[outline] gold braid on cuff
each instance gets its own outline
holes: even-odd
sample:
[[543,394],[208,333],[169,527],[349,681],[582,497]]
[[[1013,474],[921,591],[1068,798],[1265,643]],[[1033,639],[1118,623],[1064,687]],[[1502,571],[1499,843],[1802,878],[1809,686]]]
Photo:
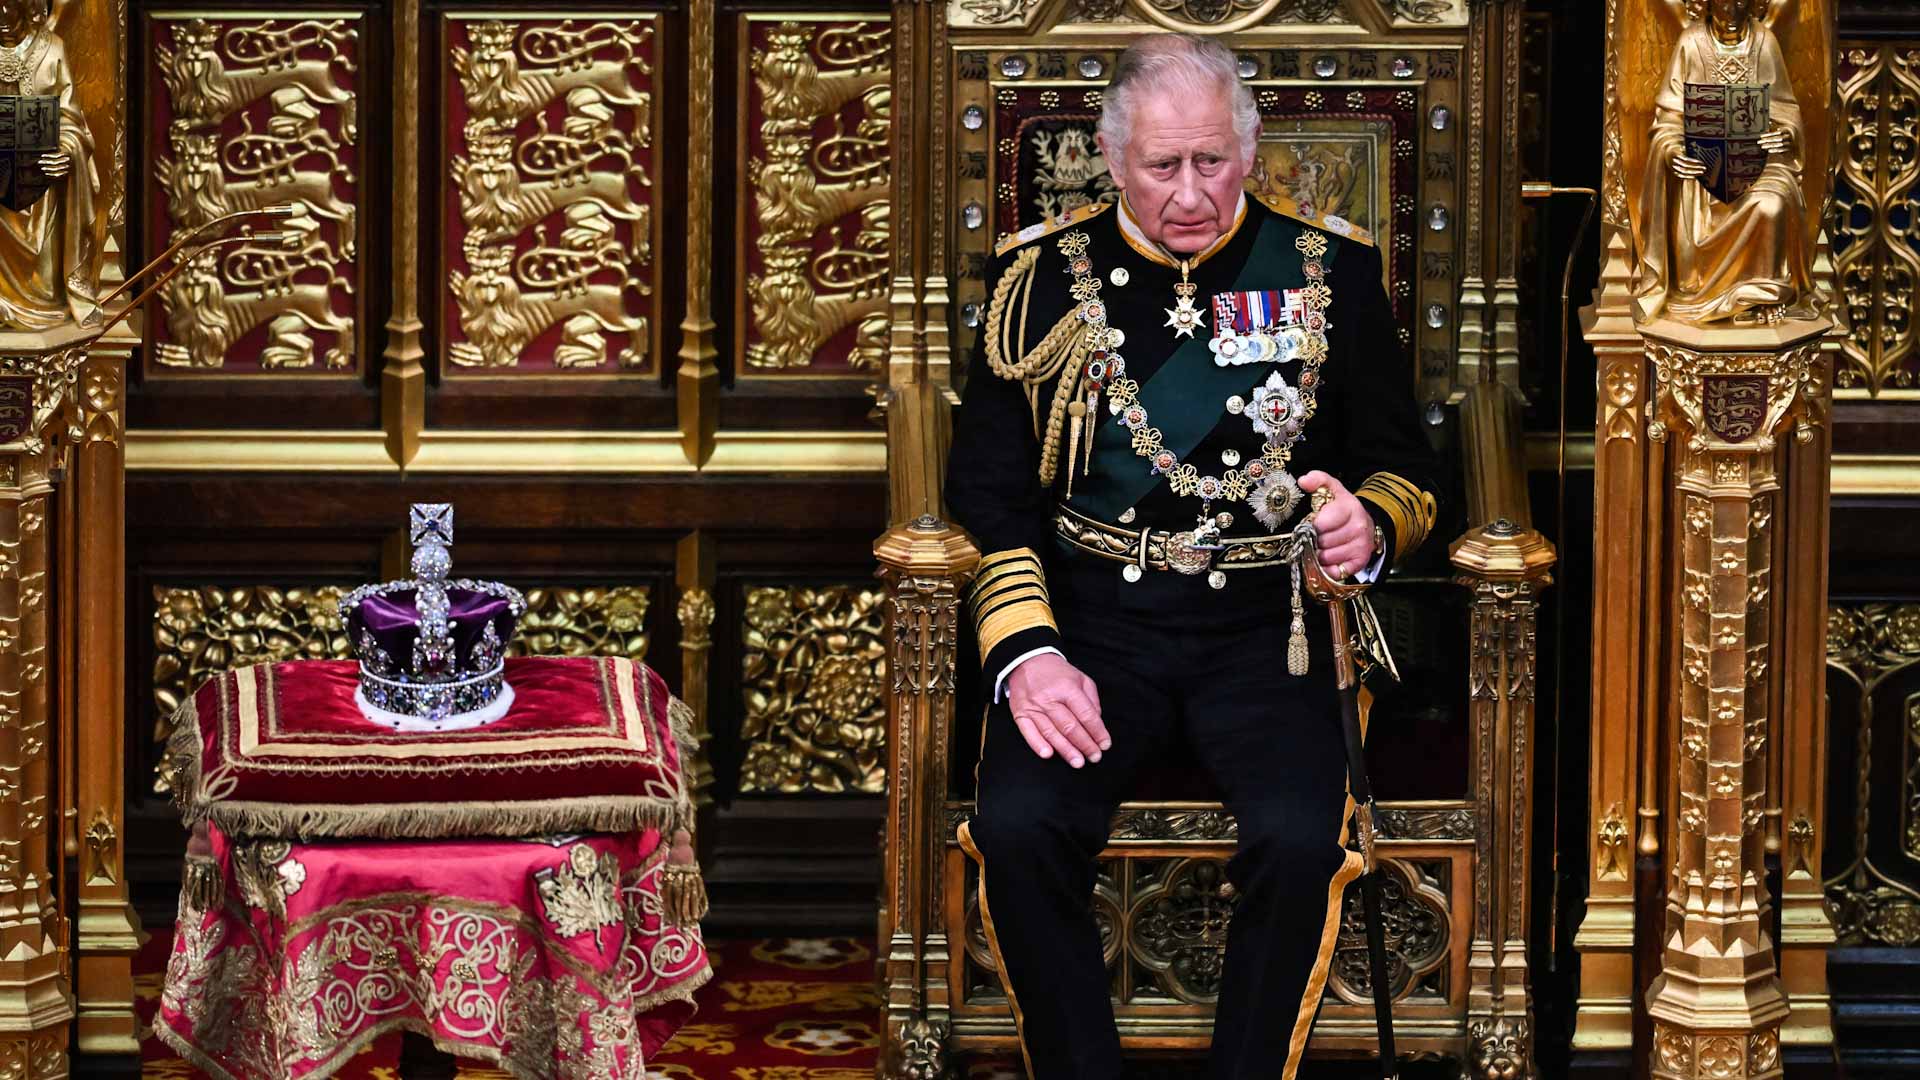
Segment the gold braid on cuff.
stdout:
[[1035,552],[1028,547],[994,552],[983,559],[969,601],[975,623],[981,656],[988,657],[999,643],[1018,632],[1038,626],[1057,628],[1050,606],[1043,568]]
[[1393,561],[1397,562],[1420,545],[1434,526],[1437,514],[1437,506],[1434,496],[1407,479],[1385,471],[1371,475],[1353,494],[1381,509],[1394,524],[1394,542]]

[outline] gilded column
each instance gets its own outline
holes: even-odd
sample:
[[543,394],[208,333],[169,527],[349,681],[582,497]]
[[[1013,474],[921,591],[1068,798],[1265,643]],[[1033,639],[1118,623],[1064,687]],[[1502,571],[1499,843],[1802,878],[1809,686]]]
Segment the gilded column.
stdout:
[[712,642],[712,626],[716,612],[713,594],[715,563],[712,539],[696,530],[678,543],[676,581],[679,592],[676,614],[680,627],[682,659],[681,699],[691,708],[694,718],[694,732],[698,751],[694,761],[688,764],[690,784],[697,806],[704,809],[713,805],[711,790],[714,780],[707,747],[711,738],[709,722],[709,666]]
[[1770,747],[1768,687],[1774,662],[1807,663],[1811,658],[1777,653],[1771,630],[1775,577],[1772,530],[1782,502],[1775,433],[1799,414],[1801,437],[1810,439],[1801,392],[1813,377],[1828,321],[1806,319],[1768,328],[1700,330],[1666,322],[1648,328],[1648,353],[1659,375],[1663,419],[1654,421],[1655,436],[1673,426],[1679,522],[1677,801],[1669,864],[1665,955],[1646,1006],[1654,1021],[1653,1076],[1660,1078],[1781,1076],[1780,1033],[1789,1008],[1777,969],[1764,857]]
[[684,456],[695,466],[703,466],[713,453],[718,425],[719,370],[716,364],[715,325],[711,316],[712,259],[712,183],[715,23],[715,0],[692,0],[689,12],[688,68],[687,241],[686,313],[681,325],[680,365],[676,373],[677,414]]
[[420,96],[420,0],[396,0],[392,14],[394,65],[392,160],[393,169],[391,314],[386,326],[388,337],[382,373],[382,415],[389,457],[403,470],[418,452],[424,427],[426,374],[423,367],[422,324],[418,311],[419,267],[419,111],[423,107]]
[[[1644,716],[1648,650],[1653,647],[1644,603],[1594,603],[1592,613],[1588,889],[1586,912],[1574,938],[1582,959],[1573,1045],[1580,1051],[1623,1053],[1630,1049],[1637,988],[1632,974],[1635,927],[1633,876],[1636,853],[1656,857],[1660,849],[1658,799],[1644,802],[1635,782]],[[1648,383],[1642,341],[1631,314],[1632,251],[1619,110],[1619,0],[1607,0],[1608,44],[1605,71],[1606,109],[1603,122],[1602,265],[1594,302],[1581,312],[1583,334],[1596,356],[1598,390],[1595,413],[1593,596],[1635,597],[1649,590],[1649,557],[1658,550],[1656,452],[1645,437]]]
[[945,1075],[948,999],[945,972],[947,958],[938,905],[943,844],[926,841],[944,835],[947,760],[955,684],[955,660],[961,591],[978,564],[978,553],[963,532],[926,514],[881,536],[874,548],[888,592],[891,694],[889,713],[888,834],[885,838],[883,897],[889,916],[885,977],[887,1050],[881,1074],[889,1080]]
[[1836,942],[1836,931],[1827,905],[1822,876],[1827,774],[1828,707],[1825,664],[1810,661],[1826,654],[1830,526],[1832,377],[1843,339],[1830,333],[1811,362],[1802,394],[1805,438],[1797,438],[1788,449],[1788,490],[1783,500],[1780,530],[1794,573],[1775,591],[1784,610],[1782,649],[1801,661],[1785,667],[1778,756],[1784,781],[1775,801],[1784,819],[1785,842],[1781,857],[1782,874],[1780,968],[1791,1011],[1781,1037],[1786,1046],[1828,1047],[1834,1043],[1833,1012],[1827,981],[1827,952]]
[[67,1076],[68,1023],[75,1016],[59,929],[62,919],[53,906],[50,824],[53,751],[49,710],[49,504],[57,449],[50,442],[67,434],[73,412],[72,387],[78,382],[86,351],[79,345],[60,347],[38,334],[48,349],[31,355],[0,354],[0,395],[7,403],[6,415],[25,417],[6,425],[11,439],[0,439],[0,1075],[36,1080]]
[[1538,594],[1549,582],[1555,555],[1552,545],[1538,532],[1502,518],[1462,536],[1450,548],[1458,582],[1472,590],[1470,703],[1480,780],[1476,786],[1482,857],[1491,868],[1485,902],[1479,905],[1468,963],[1468,1004],[1472,1076],[1505,1080],[1534,1076],[1532,1015],[1527,956],[1529,922],[1528,875],[1532,812],[1532,746]]
[[129,905],[124,863],[125,678],[125,595],[124,375],[140,336],[125,323],[115,333],[94,343],[80,373],[78,404],[83,425],[78,443],[72,450],[75,518],[62,526],[77,531],[71,608],[76,615],[75,656],[61,659],[61,669],[74,671],[76,738],[63,752],[77,763],[77,787],[72,798],[80,831],[75,981],[78,1015],[78,1049],[85,1054],[138,1055],[132,960],[139,946],[139,920]]

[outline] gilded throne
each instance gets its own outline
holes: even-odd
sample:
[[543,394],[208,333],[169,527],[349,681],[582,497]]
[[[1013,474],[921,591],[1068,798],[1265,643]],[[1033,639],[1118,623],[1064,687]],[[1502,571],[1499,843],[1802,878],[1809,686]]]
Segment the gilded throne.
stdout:
[[[985,262],[998,236],[1117,193],[1092,138],[1106,76],[1129,34],[1161,26],[1233,35],[1265,124],[1251,186],[1354,221],[1379,238],[1402,341],[1420,361],[1417,391],[1440,442],[1454,451],[1468,515],[1424,555],[1374,592],[1383,628],[1401,666],[1402,686],[1372,704],[1372,767],[1381,796],[1396,1030],[1403,1055],[1455,1058],[1479,1077],[1532,1074],[1525,944],[1535,610],[1554,552],[1529,525],[1519,440],[1513,232],[1498,225],[1518,204],[1512,157],[1490,143],[1490,112],[1518,107],[1483,79],[1517,43],[1519,20],[1508,5],[1266,2],[1216,10],[1157,2],[1018,5],[970,1],[896,11],[896,40],[927,51],[927,68],[896,56],[895,101],[928,101],[940,117],[923,144],[895,148],[898,162],[924,157],[929,184],[902,184],[895,221],[924,221],[896,254],[894,361],[882,401],[888,412],[895,528],[875,545],[890,593],[894,673],[886,893],[882,923],[892,1076],[937,1075],[951,1052],[1014,1050],[1017,1032],[977,912],[974,872],[955,835],[969,813],[980,709],[973,650],[956,608],[977,557],[964,535],[939,521],[945,409],[956,395],[947,365],[960,366],[983,316]],[[1094,896],[1123,1044],[1131,1053],[1205,1048],[1233,899],[1222,887],[1236,825],[1192,773],[1119,811]],[[1358,890],[1350,891],[1312,1052],[1361,1054],[1375,1046]]]

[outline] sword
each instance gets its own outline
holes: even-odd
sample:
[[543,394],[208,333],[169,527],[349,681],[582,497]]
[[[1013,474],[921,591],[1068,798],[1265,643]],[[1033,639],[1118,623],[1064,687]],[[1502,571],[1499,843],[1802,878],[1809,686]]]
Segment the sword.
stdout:
[[[1349,793],[1355,804],[1356,829],[1363,859],[1363,872],[1360,879],[1379,1045],[1380,1074],[1383,1080],[1397,1080],[1397,1062],[1392,1023],[1392,1006],[1382,913],[1381,881],[1375,858],[1375,804],[1365,765],[1358,687],[1353,654],[1353,627],[1349,605],[1364,593],[1367,583],[1335,580],[1320,566],[1311,512],[1294,530],[1295,567],[1303,570],[1307,590],[1314,599],[1327,605],[1332,633],[1332,651],[1349,777]],[[1317,512],[1329,497],[1324,488],[1313,497],[1313,511]]]

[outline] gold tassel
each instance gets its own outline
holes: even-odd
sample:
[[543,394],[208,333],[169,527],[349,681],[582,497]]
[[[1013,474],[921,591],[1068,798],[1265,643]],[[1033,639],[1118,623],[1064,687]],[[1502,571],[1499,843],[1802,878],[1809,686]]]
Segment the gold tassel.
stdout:
[[700,868],[694,854],[689,830],[682,828],[674,832],[667,864],[662,869],[660,890],[665,920],[670,925],[688,928],[695,927],[707,913],[709,905]]
[[1070,499],[1072,495],[1073,476],[1077,470],[1076,466],[1082,457],[1080,446],[1087,408],[1085,402],[1075,401],[1069,405],[1069,444],[1067,457],[1066,480],[1066,496]]
[[1087,415],[1093,418],[1089,423],[1089,428],[1082,468],[1083,474],[1090,475],[1094,441],[1092,430],[1092,425],[1097,422],[1099,395],[1099,389],[1089,390],[1086,409]]
[[185,861],[181,899],[183,906],[190,912],[197,914],[213,910],[219,903],[224,890],[218,863],[209,855],[188,854]]
[[[1293,676],[1305,676],[1309,669],[1309,646],[1304,623],[1304,607],[1301,584],[1302,573],[1297,559],[1291,564],[1292,592],[1292,618],[1287,653],[1288,671]],[[1301,557],[1313,557],[1312,550],[1308,549]]]

